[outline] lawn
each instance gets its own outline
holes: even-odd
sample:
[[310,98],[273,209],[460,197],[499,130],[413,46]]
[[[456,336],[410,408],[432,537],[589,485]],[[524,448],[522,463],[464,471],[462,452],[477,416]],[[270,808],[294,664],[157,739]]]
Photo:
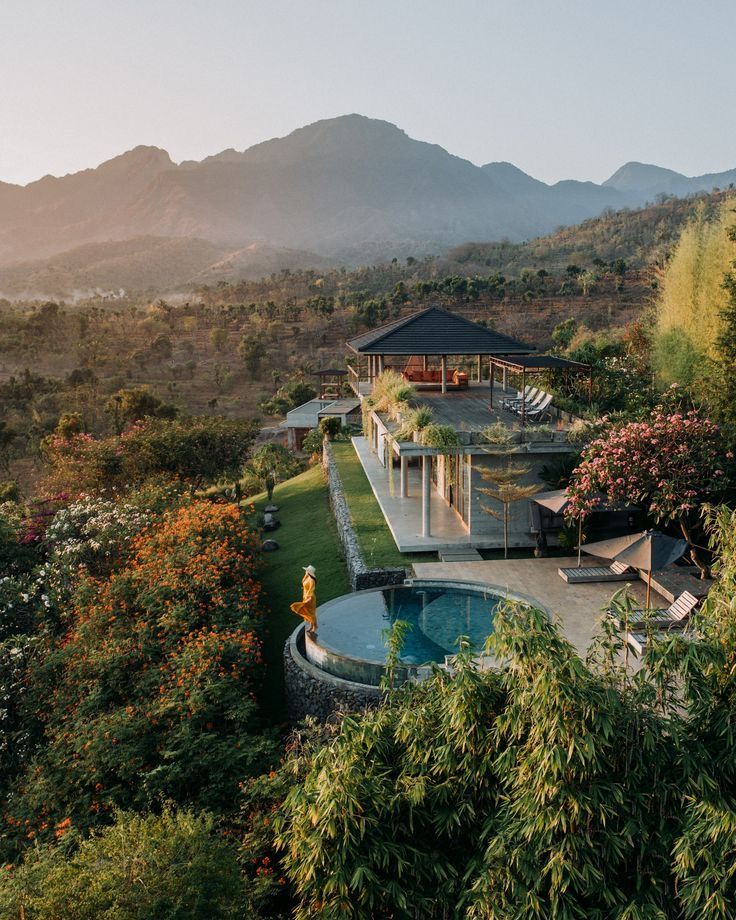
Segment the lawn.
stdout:
[[[284,680],[282,658],[284,642],[301,620],[289,610],[289,604],[301,598],[301,581],[304,565],[313,564],[317,572],[317,598],[318,604],[350,591],[350,585],[334,520],[328,504],[327,489],[321,468],[317,466],[277,486],[274,495],[281,527],[271,535],[281,546],[277,552],[264,554],[265,564],[262,579],[269,609],[268,632],[265,641],[266,677],[262,702],[266,716],[277,722],[285,719]],[[268,501],[264,493],[251,499],[257,510],[262,511]]]
[[353,523],[364,559],[369,567],[406,567],[415,562],[429,562],[436,558],[436,554],[428,553],[415,554],[401,553],[397,548],[356,452],[351,442],[333,442],[331,446],[342,482]]

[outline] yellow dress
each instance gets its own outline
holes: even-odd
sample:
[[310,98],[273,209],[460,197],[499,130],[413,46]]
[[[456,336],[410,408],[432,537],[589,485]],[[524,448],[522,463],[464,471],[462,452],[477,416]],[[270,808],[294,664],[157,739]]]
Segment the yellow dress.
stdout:
[[317,623],[316,620],[316,578],[309,573],[305,573],[302,580],[302,584],[303,596],[301,601],[289,605],[292,612],[301,617],[307,622],[309,632],[315,631]]

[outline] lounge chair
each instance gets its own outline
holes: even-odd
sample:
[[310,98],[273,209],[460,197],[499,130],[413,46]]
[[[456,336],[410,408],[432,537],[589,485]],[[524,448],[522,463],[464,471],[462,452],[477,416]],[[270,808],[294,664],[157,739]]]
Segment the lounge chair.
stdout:
[[507,397],[502,400],[502,408],[509,408],[525,401],[530,401],[535,399],[539,392],[539,388],[526,385],[523,395],[521,391],[517,391],[517,395],[513,397]]
[[631,580],[632,576],[631,567],[615,560],[610,566],[594,566],[563,568],[558,568],[558,573],[568,584],[580,584],[602,582],[614,582]]
[[535,408],[542,403],[548,394],[543,390],[539,389],[534,397],[530,399],[521,400],[509,406],[509,410],[521,416],[522,407],[527,414],[531,409]]
[[549,408],[554,397],[550,394],[546,394],[542,401],[525,412],[526,419],[533,421],[540,420],[544,415],[549,414]]
[[649,611],[637,608],[631,611],[625,621],[620,617],[614,617],[619,628],[626,626],[637,628],[645,625],[652,629],[681,629],[685,627],[691,614],[701,601],[688,591],[684,591],[668,608],[660,608]]
[[[650,636],[665,635],[660,631],[655,630],[650,632],[638,631],[630,631],[626,633],[626,642],[639,657],[642,657],[646,651]],[[685,630],[681,632],[678,630],[677,635],[690,642],[697,641],[699,637],[697,633]]]

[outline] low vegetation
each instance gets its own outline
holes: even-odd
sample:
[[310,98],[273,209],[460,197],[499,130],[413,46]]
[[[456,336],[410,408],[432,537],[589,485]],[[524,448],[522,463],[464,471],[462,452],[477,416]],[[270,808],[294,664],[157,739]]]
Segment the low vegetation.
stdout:
[[[313,466],[305,472],[277,486],[273,497],[279,509],[277,517],[281,525],[272,535],[281,547],[276,552],[264,554],[261,578],[267,604],[267,617],[264,645],[266,672],[263,693],[263,707],[273,720],[279,723],[285,719],[285,710],[282,655],[284,642],[300,622],[288,606],[299,597],[303,567],[310,564],[317,570],[317,599],[322,603],[349,592],[350,586],[334,519],[329,508],[327,488],[321,467]],[[261,513],[268,500],[265,492],[247,500]]]
[[405,567],[415,561],[427,561],[427,554],[413,555],[399,552],[364,471],[352,445],[348,442],[334,442],[332,449],[348,503],[352,520],[364,558],[370,567]]

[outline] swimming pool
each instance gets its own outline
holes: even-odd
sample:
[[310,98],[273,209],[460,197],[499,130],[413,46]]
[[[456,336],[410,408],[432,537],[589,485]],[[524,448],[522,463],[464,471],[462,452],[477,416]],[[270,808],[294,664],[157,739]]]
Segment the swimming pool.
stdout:
[[414,580],[403,585],[367,590],[343,596],[321,606],[317,612],[317,633],[306,637],[305,648],[307,658],[312,664],[333,675],[347,680],[376,685],[380,682],[386,657],[386,633],[398,619],[408,624],[400,661],[399,680],[420,676],[424,666],[444,663],[446,657],[458,651],[457,637],[467,636],[474,651],[482,653],[487,637],[492,633],[495,610],[507,594],[498,588],[459,582],[435,582]]

